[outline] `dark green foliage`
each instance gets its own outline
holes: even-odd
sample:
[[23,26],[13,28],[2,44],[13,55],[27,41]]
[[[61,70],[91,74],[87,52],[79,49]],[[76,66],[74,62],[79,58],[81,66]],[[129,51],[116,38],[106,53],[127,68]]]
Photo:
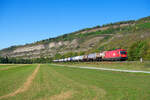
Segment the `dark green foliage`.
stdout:
[[50,58],[44,58],[40,57],[42,58],[28,59],[15,58],[1,57],[0,58],[0,63],[7,64],[26,64],[39,63],[49,63],[53,60]]
[[146,55],[144,56],[144,60],[150,60],[150,45],[148,50],[147,48]]
[[5,57],[0,57],[0,63],[5,63],[3,64],[9,63],[9,60],[7,56]]
[[54,59],[58,59],[62,57],[62,55],[58,53],[56,54],[55,55]]
[[70,52],[63,54],[61,54],[57,53],[53,59],[59,59],[71,57],[82,55],[86,54],[85,53],[84,51],[79,51],[81,52]]
[[96,50],[97,52],[104,51],[105,47],[104,49],[104,46],[102,46]]
[[148,45],[146,41],[139,41],[134,43],[129,47],[128,52],[128,56],[129,60],[139,60],[140,58],[144,58],[144,57],[146,54],[147,48],[148,50]]
[[84,34],[80,34],[76,35],[76,37],[81,38],[86,38],[88,36],[93,36],[105,34],[114,34],[120,29],[118,28],[119,29],[110,28],[109,29],[101,31],[91,32]]
[[79,54],[76,52],[67,52],[69,53],[64,53],[66,54],[62,55],[62,58],[73,57],[73,56],[77,56]]
[[39,58],[31,59],[32,63],[51,63],[52,62],[52,58],[46,58],[43,57]]
[[81,51],[77,54],[80,56],[85,54],[85,52],[83,51]]
[[150,28],[150,23],[142,23],[144,24],[139,24],[135,27],[138,29],[145,29]]

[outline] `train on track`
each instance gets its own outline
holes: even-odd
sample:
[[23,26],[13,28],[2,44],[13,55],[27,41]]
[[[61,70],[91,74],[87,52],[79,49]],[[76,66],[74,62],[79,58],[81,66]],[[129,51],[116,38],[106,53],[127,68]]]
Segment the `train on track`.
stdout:
[[80,62],[78,61],[82,62],[95,61],[124,61],[128,59],[127,55],[127,51],[124,49],[115,49],[117,50],[106,51],[98,53],[94,53],[86,55],[77,56],[73,57],[70,57],[62,59],[53,60],[53,62]]

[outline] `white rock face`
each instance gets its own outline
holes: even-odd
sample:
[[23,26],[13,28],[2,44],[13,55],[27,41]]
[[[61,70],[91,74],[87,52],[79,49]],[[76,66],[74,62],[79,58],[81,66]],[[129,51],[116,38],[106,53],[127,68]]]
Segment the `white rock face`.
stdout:
[[54,42],[50,43],[49,44],[49,48],[55,47],[56,43]]
[[23,52],[27,52],[31,51],[44,49],[44,45],[36,45],[34,46],[29,46],[17,48],[17,49],[12,52],[16,53]]
[[71,41],[70,45],[74,45],[78,44],[77,40],[75,39],[72,41]]
[[60,41],[59,43],[58,41],[58,46],[60,46],[64,44]]
[[69,41],[66,41],[62,44],[67,45],[69,44]]

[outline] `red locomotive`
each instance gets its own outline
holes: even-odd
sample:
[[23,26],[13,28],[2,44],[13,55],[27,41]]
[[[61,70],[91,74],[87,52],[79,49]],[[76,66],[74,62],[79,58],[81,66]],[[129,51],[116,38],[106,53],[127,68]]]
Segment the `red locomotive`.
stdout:
[[104,53],[104,55],[102,59],[105,60],[127,60],[128,58],[127,57],[127,53],[125,49],[117,49],[115,50],[102,52]]

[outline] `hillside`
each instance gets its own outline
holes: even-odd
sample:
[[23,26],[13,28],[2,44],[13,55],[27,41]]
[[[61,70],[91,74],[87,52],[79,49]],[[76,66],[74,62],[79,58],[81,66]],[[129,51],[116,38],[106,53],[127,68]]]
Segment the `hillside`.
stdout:
[[24,58],[28,58],[32,59],[33,58],[38,58],[42,57],[53,58],[53,57],[58,58],[77,55],[86,54],[94,52],[98,52],[106,50],[109,50],[117,48],[123,48],[128,50],[129,57],[132,61],[133,57],[132,59],[133,56],[135,60],[142,56],[146,59],[150,59],[150,17],[146,17],[135,21],[133,20],[129,21],[125,21],[114,23],[108,24],[101,26],[95,26],[97,27],[83,29],[78,31],[53,38],[48,39],[29,44],[18,46],[14,46],[4,49],[0,51],[0,56],[5,57],[5,56],[10,57]]

